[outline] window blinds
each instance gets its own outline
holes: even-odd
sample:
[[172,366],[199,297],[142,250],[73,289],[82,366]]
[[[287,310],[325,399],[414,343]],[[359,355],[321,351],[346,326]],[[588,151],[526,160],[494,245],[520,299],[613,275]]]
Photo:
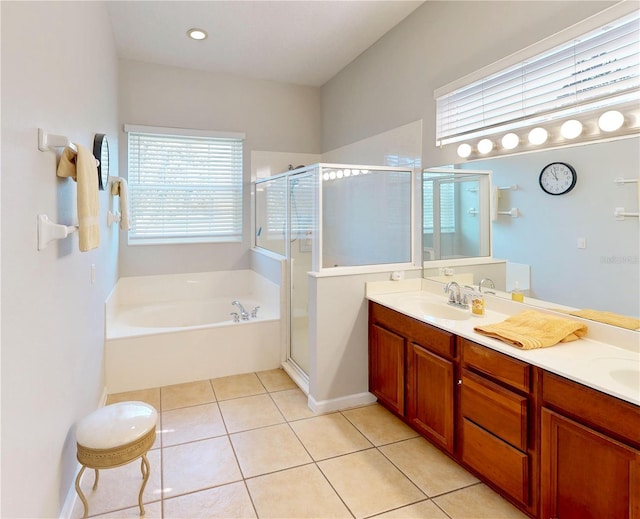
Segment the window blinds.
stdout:
[[128,136],[128,173],[131,227],[129,233],[129,243],[169,243],[211,241],[240,241],[242,236],[242,170],[243,138],[234,138],[163,134],[129,131]]
[[640,99],[640,33],[639,10],[622,18],[511,66],[448,92],[446,87],[435,92],[437,109],[436,122],[436,144],[441,145],[497,131],[512,129],[541,121],[570,116],[585,110],[612,106]]

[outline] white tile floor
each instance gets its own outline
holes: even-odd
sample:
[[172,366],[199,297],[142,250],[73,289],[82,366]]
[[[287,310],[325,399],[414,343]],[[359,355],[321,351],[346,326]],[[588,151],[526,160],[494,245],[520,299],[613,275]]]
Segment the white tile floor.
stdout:
[[[144,492],[145,518],[366,518],[477,519],[522,518],[526,517],[378,404],[318,416],[308,409],[305,396],[281,369],[114,395],[109,396],[108,404],[130,399],[145,401],[159,409],[158,439],[148,456],[152,475]],[[140,466],[135,462],[122,467],[101,471],[99,487],[93,492],[93,471],[86,471],[81,486],[89,502],[89,515],[110,518],[139,517],[137,499],[141,481]],[[77,499],[72,518],[82,517],[82,505]]]

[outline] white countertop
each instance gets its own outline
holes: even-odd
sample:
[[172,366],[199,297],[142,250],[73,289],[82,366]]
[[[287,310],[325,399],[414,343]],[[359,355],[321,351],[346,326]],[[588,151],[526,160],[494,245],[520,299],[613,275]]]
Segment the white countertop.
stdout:
[[487,296],[485,300],[486,311],[483,317],[471,316],[464,320],[441,319],[422,314],[416,305],[406,303],[419,297],[447,306],[447,299],[442,293],[442,285],[424,280],[410,280],[404,283],[392,282],[368,283],[366,297],[370,300],[419,320],[468,339],[505,354],[623,400],[640,406],[640,336],[639,332],[623,330],[568,316],[562,316],[583,322],[590,328],[586,337],[569,343],[561,343],[550,347],[531,350],[522,350],[503,342],[478,333],[472,329],[476,326],[496,323],[531,307],[518,303],[501,300]]

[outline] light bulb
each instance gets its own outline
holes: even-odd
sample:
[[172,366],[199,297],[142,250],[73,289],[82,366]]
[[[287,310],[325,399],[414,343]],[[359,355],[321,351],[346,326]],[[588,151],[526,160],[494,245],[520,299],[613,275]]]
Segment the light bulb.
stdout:
[[579,136],[582,132],[583,126],[581,122],[575,119],[571,119],[564,122],[561,127],[560,132],[563,137],[567,139],[573,139]]
[[[349,169],[345,169],[344,171],[344,175],[345,177],[349,177],[351,174],[351,170]],[[354,172],[354,175],[358,173],[355,173],[358,170],[353,170]]]
[[493,142],[489,139],[483,139],[478,142],[477,148],[479,153],[483,154],[487,154],[488,153],[492,150],[494,146]]
[[518,145],[520,140],[517,134],[513,133],[509,133],[504,135],[501,142],[503,147],[508,150],[515,149]]
[[471,155],[472,149],[470,145],[466,143],[462,143],[464,144],[459,145],[457,149],[457,153],[459,157],[463,158],[467,158]]
[[332,171],[329,172],[329,178],[332,180],[336,179],[336,172],[332,170]]
[[598,121],[598,125],[602,131],[608,132],[612,132],[618,130],[622,126],[624,122],[624,118],[623,114],[616,110],[612,110],[606,112],[601,115]]
[[323,179],[324,181],[328,181],[330,177],[329,178],[329,174],[328,172],[324,172],[323,175]]
[[528,137],[529,142],[534,145],[540,145],[547,141],[548,133],[546,129],[540,127],[536,127],[529,132]]
[[336,176],[339,180],[340,179],[343,177],[343,172],[342,170],[338,170],[336,174]]

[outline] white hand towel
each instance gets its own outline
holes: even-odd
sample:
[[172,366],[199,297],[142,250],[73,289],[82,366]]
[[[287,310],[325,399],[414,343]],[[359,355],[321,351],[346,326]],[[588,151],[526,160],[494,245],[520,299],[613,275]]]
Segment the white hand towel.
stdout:
[[84,252],[98,247],[100,242],[98,216],[99,210],[97,164],[92,152],[87,148],[81,145],[76,144],[77,152],[69,147],[64,150],[57,169],[57,177],[72,177],[77,183],[77,205],[79,244],[80,251]]
[[492,191],[492,199],[490,204],[491,214],[491,221],[496,221],[498,214],[498,208],[500,196],[500,191],[498,187],[494,187]]
[[119,207],[121,216],[120,225],[120,229],[125,230],[129,230],[130,224],[128,206],[128,188],[126,179],[120,177],[116,177],[111,180],[111,194],[119,196]]

